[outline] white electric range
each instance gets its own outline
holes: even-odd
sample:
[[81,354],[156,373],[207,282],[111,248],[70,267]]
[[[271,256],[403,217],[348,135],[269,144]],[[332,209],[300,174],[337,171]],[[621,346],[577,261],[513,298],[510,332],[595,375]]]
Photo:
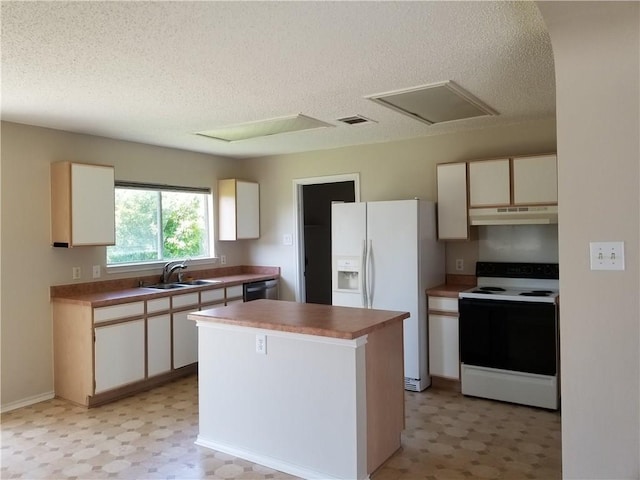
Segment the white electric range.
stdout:
[[477,262],[476,267],[478,286],[459,293],[460,323],[461,386],[462,394],[552,409],[559,408],[559,332],[558,328],[559,278],[558,263]]

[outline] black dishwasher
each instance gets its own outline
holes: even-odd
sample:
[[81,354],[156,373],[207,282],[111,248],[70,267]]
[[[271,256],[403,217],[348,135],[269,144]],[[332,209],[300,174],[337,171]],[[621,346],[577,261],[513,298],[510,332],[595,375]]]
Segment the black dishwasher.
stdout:
[[278,299],[278,279],[271,279],[273,280],[268,280],[249,283],[244,284],[243,295],[244,302],[260,299]]

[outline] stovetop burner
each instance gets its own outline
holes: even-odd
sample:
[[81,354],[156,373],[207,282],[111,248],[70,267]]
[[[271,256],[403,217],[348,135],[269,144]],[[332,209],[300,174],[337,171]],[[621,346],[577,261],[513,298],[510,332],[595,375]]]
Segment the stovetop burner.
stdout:
[[479,299],[491,297],[492,301],[548,302],[556,303],[558,295],[558,264],[552,264],[482,262],[478,262],[476,266],[477,286],[459,294],[459,298],[474,298]]

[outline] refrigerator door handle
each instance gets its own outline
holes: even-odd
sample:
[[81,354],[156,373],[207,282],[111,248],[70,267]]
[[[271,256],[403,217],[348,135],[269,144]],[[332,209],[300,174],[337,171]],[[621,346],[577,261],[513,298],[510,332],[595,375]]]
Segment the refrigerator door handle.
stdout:
[[371,309],[373,302],[373,284],[374,278],[373,263],[373,259],[372,242],[370,239],[367,251],[367,267],[366,271],[367,281],[367,308]]
[[361,270],[360,274],[361,280],[361,295],[362,305],[365,309],[368,303],[367,286],[366,271],[367,251],[366,240],[363,240],[361,260]]

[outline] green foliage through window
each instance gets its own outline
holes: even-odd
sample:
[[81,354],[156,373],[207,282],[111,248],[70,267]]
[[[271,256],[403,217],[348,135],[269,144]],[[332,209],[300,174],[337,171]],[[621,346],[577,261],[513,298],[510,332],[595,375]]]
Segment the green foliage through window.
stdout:
[[116,215],[116,245],[107,248],[107,265],[134,263],[204,257],[210,256],[209,227],[209,194],[167,190],[116,187],[115,193]]

